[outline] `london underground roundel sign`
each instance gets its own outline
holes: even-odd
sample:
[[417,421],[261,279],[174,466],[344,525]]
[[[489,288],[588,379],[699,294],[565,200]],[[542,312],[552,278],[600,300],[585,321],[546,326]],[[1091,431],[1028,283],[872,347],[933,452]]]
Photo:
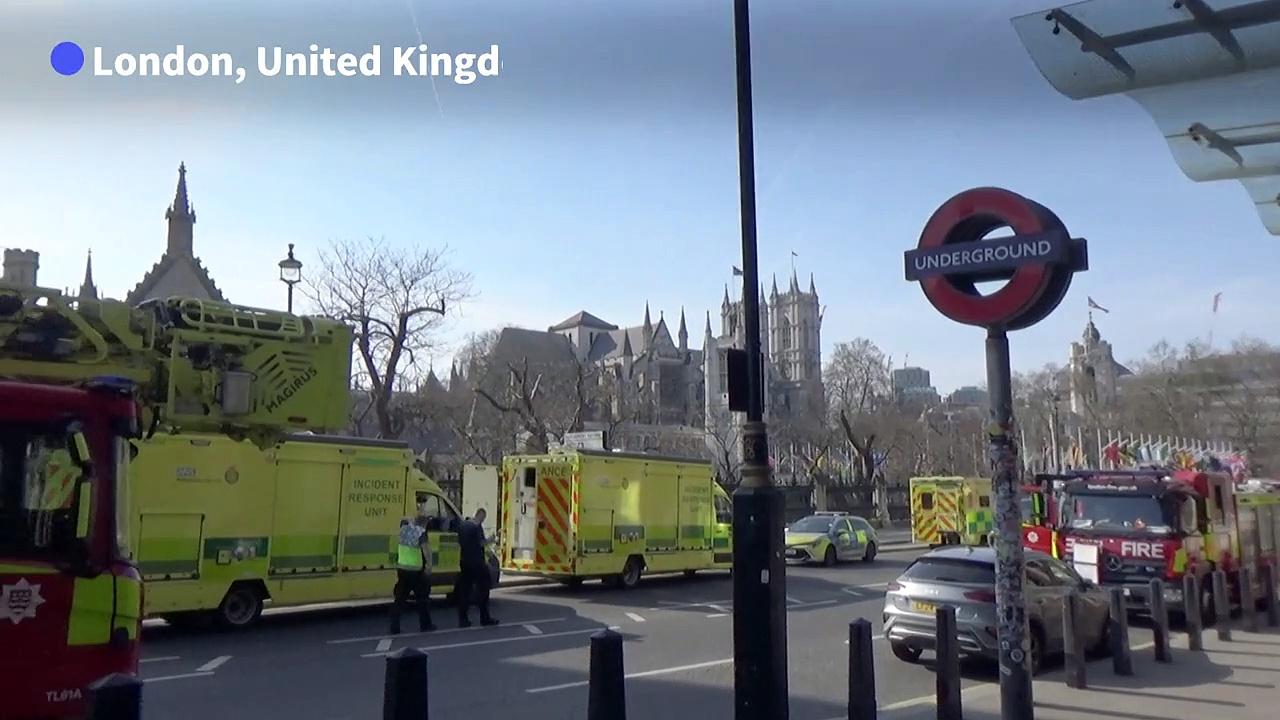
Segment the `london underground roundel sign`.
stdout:
[[[905,254],[906,280],[919,281],[929,302],[943,314],[956,322],[1002,330],[1017,330],[1035,324],[1052,312],[1065,296],[1074,273],[1088,269],[1086,240],[1071,237],[1061,220],[1047,207],[1002,188],[985,187],[968,190],[951,198],[935,211],[923,230],[917,248]],[[1006,280],[1001,288],[985,296],[976,288],[978,282]],[[988,239],[988,233],[1001,228],[1011,228],[1014,234]]]

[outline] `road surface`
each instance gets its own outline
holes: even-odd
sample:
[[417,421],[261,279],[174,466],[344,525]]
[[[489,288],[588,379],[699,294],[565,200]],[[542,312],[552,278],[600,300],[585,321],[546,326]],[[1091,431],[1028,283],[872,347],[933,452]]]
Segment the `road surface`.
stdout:
[[[505,717],[516,707],[522,720],[558,720],[586,715],[589,635],[608,626],[624,635],[628,708],[638,717],[661,717],[670,720],[732,716],[732,586],[728,574],[710,572],[703,577],[649,577],[630,593],[591,582],[576,590],[555,586],[532,586],[495,591],[492,607],[502,626],[459,629],[454,608],[439,604],[434,610],[437,632],[386,636],[386,606],[350,608],[268,615],[257,629],[235,634],[156,627],[145,631],[143,666],[145,715],[189,720],[287,718],[337,720],[376,717],[380,711],[385,655],[404,646],[418,647],[428,653],[432,718]],[[791,718],[819,720],[844,716],[847,687],[848,623],[865,616],[879,633],[883,589],[919,551],[884,552],[872,564],[850,563],[831,568],[791,566],[788,571]],[[881,706],[926,701],[933,696],[934,676],[927,666],[912,666],[894,659],[883,640],[876,640],[876,667]],[[979,664],[966,670],[968,683],[993,681],[993,670]],[[405,632],[416,629],[416,617],[405,615]]]

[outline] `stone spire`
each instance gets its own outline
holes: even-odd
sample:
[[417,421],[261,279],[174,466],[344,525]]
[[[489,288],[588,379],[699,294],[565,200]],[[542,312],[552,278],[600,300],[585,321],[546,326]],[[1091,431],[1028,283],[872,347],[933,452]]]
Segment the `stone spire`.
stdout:
[[771,297],[777,297],[778,293],[776,278],[776,274],[777,273],[773,274],[772,282]]
[[728,286],[726,283],[724,290],[724,292],[722,304],[722,308],[728,308],[730,305],[730,300]]
[[706,313],[706,320],[704,332],[704,339],[709,342],[704,347],[705,351],[710,345],[709,341],[713,338],[709,309]]
[[797,276],[793,266],[790,282],[790,286],[789,290],[793,293],[799,293],[799,288]]
[[180,163],[178,180],[173,203],[166,211],[165,218],[168,223],[168,234],[167,253],[183,257],[193,257],[193,227],[196,221],[196,215],[190,203],[187,188],[185,163]]
[[688,333],[684,309],[682,306],[681,310],[680,321],[678,331],[678,336],[679,350],[682,354],[688,352]]
[[644,336],[646,341],[652,338],[653,332],[653,326],[651,320],[649,304],[647,301],[646,303],[643,329],[644,327]]
[[811,273],[810,277],[810,281],[809,294],[816,296],[817,294],[816,287],[813,273]]
[[77,297],[82,300],[93,300],[99,298],[98,291],[93,281],[92,270],[92,252],[90,249],[86,262],[86,266],[84,278]]

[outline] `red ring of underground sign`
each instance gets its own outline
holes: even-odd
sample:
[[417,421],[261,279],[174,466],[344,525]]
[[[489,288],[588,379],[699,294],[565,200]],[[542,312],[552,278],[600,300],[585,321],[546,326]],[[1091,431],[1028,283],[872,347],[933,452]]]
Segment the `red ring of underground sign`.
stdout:
[[[921,286],[932,305],[951,320],[965,324],[1014,330],[1027,327],[1044,318],[1060,301],[1065,294],[1073,273],[1069,269],[1052,267],[1045,263],[1029,263],[1016,269],[1007,283],[994,293],[984,296],[969,282],[945,276],[935,276],[921,280]],[[923,229],[917,248],[922,249],[940,248],[944,245],[979,241],[990,231],[1007,225],[1018,235],[1057,231],[1066,236],[1065,226],[1054,213],[1038,203],[1001,188],[985,187],[968,190],[953,197],[936,210]]]

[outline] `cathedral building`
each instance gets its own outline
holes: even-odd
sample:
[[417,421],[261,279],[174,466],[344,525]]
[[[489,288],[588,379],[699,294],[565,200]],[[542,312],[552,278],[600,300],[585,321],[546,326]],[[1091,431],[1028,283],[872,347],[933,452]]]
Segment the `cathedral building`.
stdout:
[[[780,294],[775,279],[768,295],[760,288],[760,340],[765,376],[765,418],[821,414],[825,405],[822,377],[821,328],[823,313],[812,274],[808,291],[802,291],[793,269],[788,290]],[[745,325],[742,300],[731,300],[726,286],[721,308],[720,333],[713,336],[709,314],[704,332],[704,363],[706,420],[708,424],[725,415],[728,405],[727,350],[745,348]]]

